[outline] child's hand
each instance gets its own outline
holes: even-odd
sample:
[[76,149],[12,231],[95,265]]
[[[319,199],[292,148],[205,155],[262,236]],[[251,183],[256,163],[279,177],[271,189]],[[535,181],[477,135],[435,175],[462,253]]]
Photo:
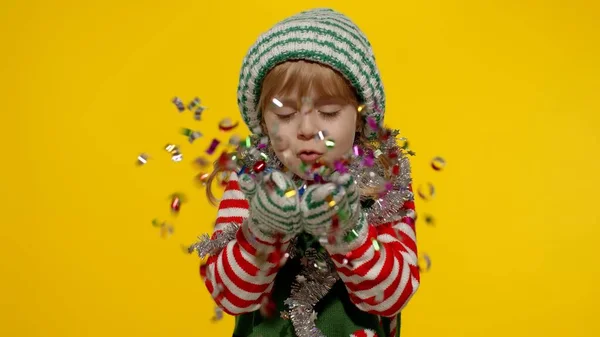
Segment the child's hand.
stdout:
[[304,230],[310,234],[319,237],[327,236],[329,244],[335,244],[335,241],[340,239],[351,229],[356,226],[360,212],[359,193],[357,186],[353,178],[350,174],[340,174],[336,172],[331,175],[328,183],[322,184],[310,185],[306,190],[300,203],[303,220]]
[[280,235],[284,242],[292,238],[301,231],[299,199],[295,185],[291,179],[281,172],[277,171],[273,171],[257,181],[247,174],[242,174],[239,180],[240,188],[249,200],[250,207],[249,214],[249,225],[258,230],[265,236],[269,238],[274,238]]

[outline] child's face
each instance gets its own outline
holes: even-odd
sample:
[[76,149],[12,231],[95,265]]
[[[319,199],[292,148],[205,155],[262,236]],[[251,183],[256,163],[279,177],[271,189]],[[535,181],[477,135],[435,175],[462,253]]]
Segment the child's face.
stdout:
[[[298,98],[295,93],[285,97],[277,97],[267,108],[264,114],[264,119],[273,148],[280,161],[291,171],[302,178],[308,178],[301,169],[301,162],[311,164],[319,160],[330,164],[349,152],[353,144],[356,130],[357,116],[357,107],[339,98],[327,97],[314,93],[308,97]],[[334,147],[328,147],[324,141],[329,140],[334,142]],[[301,102],[300,107],[297,102]],[[320,136],[325,136],[322,140]]]

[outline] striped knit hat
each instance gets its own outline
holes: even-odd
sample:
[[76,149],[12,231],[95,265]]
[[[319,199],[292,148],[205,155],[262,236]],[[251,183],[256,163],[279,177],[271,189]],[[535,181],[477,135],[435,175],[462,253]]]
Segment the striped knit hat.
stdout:
[[[365,105],[363,113],[374,118],[378,125],[382,126],[385,107],[385,94],[371,45],[360,29],[348,18],[342,14],[331,9],[320,8],[301,12],[280,22],[259,37],[246,54],[241,71],[238,89],[238,105],[245,123],[254,134],[263,134],[260,128],[261,114],[257,105],[260,97],[262,82],[268,72],[278,64],[291,60],[308,60],[329,66],[342,74],[356,90],[360,103]],[[369,123],[365,123],[365,132],[367,136],[372,135],[372,130],[367,127]]]

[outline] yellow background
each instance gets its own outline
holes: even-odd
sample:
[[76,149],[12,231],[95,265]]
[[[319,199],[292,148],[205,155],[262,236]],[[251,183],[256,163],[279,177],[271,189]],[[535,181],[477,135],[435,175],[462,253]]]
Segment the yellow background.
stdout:
[[[216,212],[193,181],[199,170],[189,162],[203,153],[213,136],[226,142],[229,134],[219,134],[216,123],[226,116],[238,120],[236,89],[241,59],[258,34],[285,17],[310,7],[329,6],[344,12],[362,27],[374,46],[388,96],[387,123],[403,131],[417,154],[413,162],[415,183],[433,182],[438,193],[431,202],[417,201],[418,213],[435,215],[436,227],[418,224],[419,250],[432,256],[432,270],[422,276],[422,287],[404,312],[403,337],[446,336],[600,336],[599,317],[598,219],[600,99],[599,7],[595,1],[402,1],[395,4],[372,1],[129,1],[4,1],[0,4],[2,168],[0,336],[231,336],[232,316],[212,324],[213,304],[199,277],[197,256],[184,255],[179,246],[193,242],[197,234],[210,231]],[[203,121],[195,122],[189,112],[178,114],[170,99],[178,95],[186,102],[198,95],[207,107]],[[168,207],[170,193],[181,191],[189,197],[178,217],[172,217]],[[173,222],[175,234],[164,240],[150,223],[153,217]],[[171,142],[180,144],[185,162],[173,163],[162,147]],[[180,127],[198,128],[206,136],[192,145],[179,132]],[[441,155],[449,162],[445,171],[435,172],[428,165],[432,157]],[[141,151],[153,156],[145,167],[133,164]],[[236,132],[243,137],[248,130],[240,126]]]

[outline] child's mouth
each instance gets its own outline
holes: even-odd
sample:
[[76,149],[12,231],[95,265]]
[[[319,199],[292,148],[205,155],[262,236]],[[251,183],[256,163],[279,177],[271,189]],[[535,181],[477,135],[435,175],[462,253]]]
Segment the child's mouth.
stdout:
[[296,156],[304,162],[313,163],[317,161],[322,155],[323,154],[318,152],[312,151],[302,151]]

